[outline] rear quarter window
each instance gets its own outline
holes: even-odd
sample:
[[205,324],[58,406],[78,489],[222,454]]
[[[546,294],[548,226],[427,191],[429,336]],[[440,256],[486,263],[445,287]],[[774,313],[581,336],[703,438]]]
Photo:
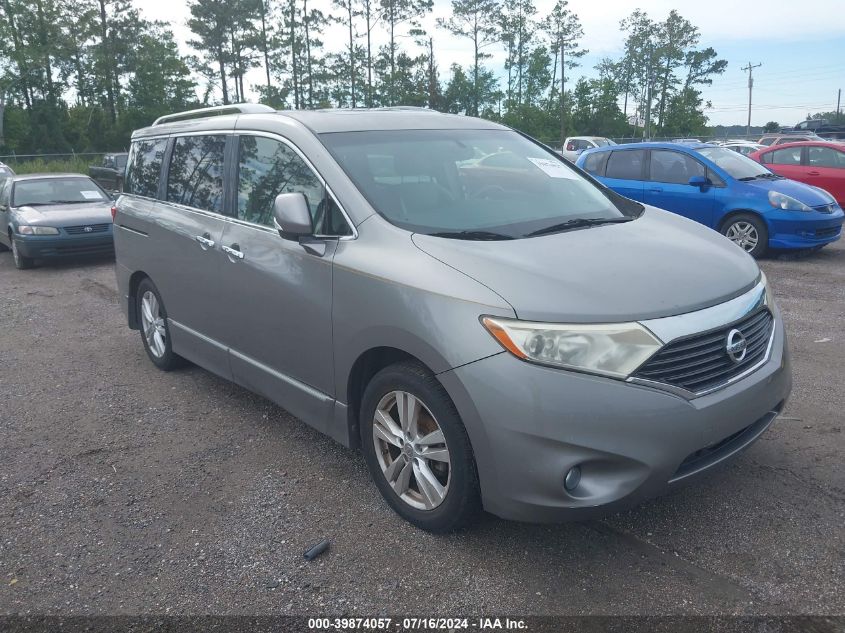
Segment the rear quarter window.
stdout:
[[604,174],[605,168],[610,152],[597,152],[586,156],[583,167],[585,171],[596,176],[603,176]]
[[131,148],[127,164],[124,192],[146,197],[155,198],[157,196],[162,164],[167,144],[167,139],[152,139],[133,142]]

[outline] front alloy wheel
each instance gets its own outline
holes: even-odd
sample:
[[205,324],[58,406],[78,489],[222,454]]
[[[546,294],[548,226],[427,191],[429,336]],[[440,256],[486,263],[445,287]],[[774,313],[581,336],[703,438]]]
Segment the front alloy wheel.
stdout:
[[423,510],[430,510],[440,505],[448,492],[450,475],[450,456],[444,435],[436,419],[425,405],[412,394],[405,391],[393,391],[383,397],[376,408],[372,429],[377,460],[385,478],[399,498],[412,507]]
[[13,237],[11,239],[11,248],[15,267],[21,270],[32,268],[34,264],[34,260],[31,258],[23,256],[18,249],[17,243]]
[[457,530],[472,522],[481,511],[479,482],[473,453],[466,430],[453,402],[438,379],[427,368],[409,359],[386,367],[374,375],[363,392],[360,413],[360,434],[362,450],[374,482],[387,503],[402,517],[421,529],[439,533]]
[[765,224],[758,218],[750,214],[742,214],[731,218],[722,228],[722,233],[746,252],[756,258],[760,257],[766,252],[768,244],[768,235]]

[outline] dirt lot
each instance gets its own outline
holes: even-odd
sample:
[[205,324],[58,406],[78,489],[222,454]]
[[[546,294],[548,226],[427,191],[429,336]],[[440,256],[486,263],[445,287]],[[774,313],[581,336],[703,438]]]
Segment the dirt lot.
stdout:
[[[416,614],[727,614],[845,614],[845,433],[845,244],[840,243],[810,256],[762,262],[787,318],[796,387],[783,417],[746,453],[704,481],[625,513],[589,523],[546,526],[515,524],[487,516],[474,531],[443,537],[419,532],[397,518],[380,499],[358,453],[346,450],[271,404],[196,367],[169,374],[157,371],[144,355],[138,333],[127,329],[118,310],[112,262],[76,262],[17,272],[8,252],[0,255],[0,613],[105,613]],[[301,551],[324,537],[333,540],[329,553],[305,564]]]

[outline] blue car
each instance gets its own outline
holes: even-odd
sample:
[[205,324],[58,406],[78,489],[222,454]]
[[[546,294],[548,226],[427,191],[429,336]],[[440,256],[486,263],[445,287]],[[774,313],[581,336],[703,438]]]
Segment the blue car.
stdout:
[[831,195],[822,189],[784,178],[751,159],[728,149],[707,144],[637,143],[590,149],[581,154],[576,164],[613,190],[626,197],[679,214],[719,231],[753,256],[758,258],[769,249],[796,249],[819,248],[840,238],[843,221],[843,211]]

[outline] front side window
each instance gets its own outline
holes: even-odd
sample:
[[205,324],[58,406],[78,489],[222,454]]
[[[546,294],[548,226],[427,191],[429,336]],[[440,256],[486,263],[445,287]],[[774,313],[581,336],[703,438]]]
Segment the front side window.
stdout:
[[0,183],[0,207],[5,208],[9,206],[9,201],[11,185],[11,181],[7,179]]
[[52,178],[47,177],[35,179],[19,181],[15,184],[10,204],[15,207],[26,206],[39,206],[102,202],[109,200],[109,196],[92,180],[86,177],[58,177]]
[[152,139],[133,142],[127,164],[124,192],[151,198],[157,197],[162,164],[167,146],[167,139]]
[[461,239],[496,239],[521,238],[538,231],[552,231],[563,222],[585,220],[608,221],[623,220],[640,213],[643,207],[620,200],[583,177],[568,161],[510,130],[397,130],[324,133],[320,137],[335,159],[378,213],[392,223],[411,231]]
[[695,176],[706,176],[705,166],[688,155],[678,152],[663,150],[652,150],[650,166],[650,181],[674,184],[688,184],[690,179]]
[[323,235],[347,235],[351,232],[339,209],[327,192],[319,178],[294,150],[278,140],[257,136],[241,136],[239,143],[237,211],[238,218],[249,222],[273,227],[273,205],[277,194],[294,192],[304,194],[311,212],[315,233]]
[[801,165],[801,147],[793,147],[776,150],[771,153],[771,163],[781,165]]
[[606,171],[606,177],[618,179],[637,180],[642,180],[642,169],[645,156],[645,150],[621,150],[612,152],[607,164]]
[[828,147],[808,147],[808,162],[810,166],[830,168],[845,168],[845,152]]
[[739,180],[752,180],[756,178],[768,177],[772,176],[771,172],[761,165],[752,159],[726,148],[720,147],[702,147],[694,150],[711,161],[730,176]]
[[177,138],[173,150],[168,173],[167,192],[167,201],[221,214],[223,207],[223,160],[226,137],[222,135],[210,136],[190,136]]

